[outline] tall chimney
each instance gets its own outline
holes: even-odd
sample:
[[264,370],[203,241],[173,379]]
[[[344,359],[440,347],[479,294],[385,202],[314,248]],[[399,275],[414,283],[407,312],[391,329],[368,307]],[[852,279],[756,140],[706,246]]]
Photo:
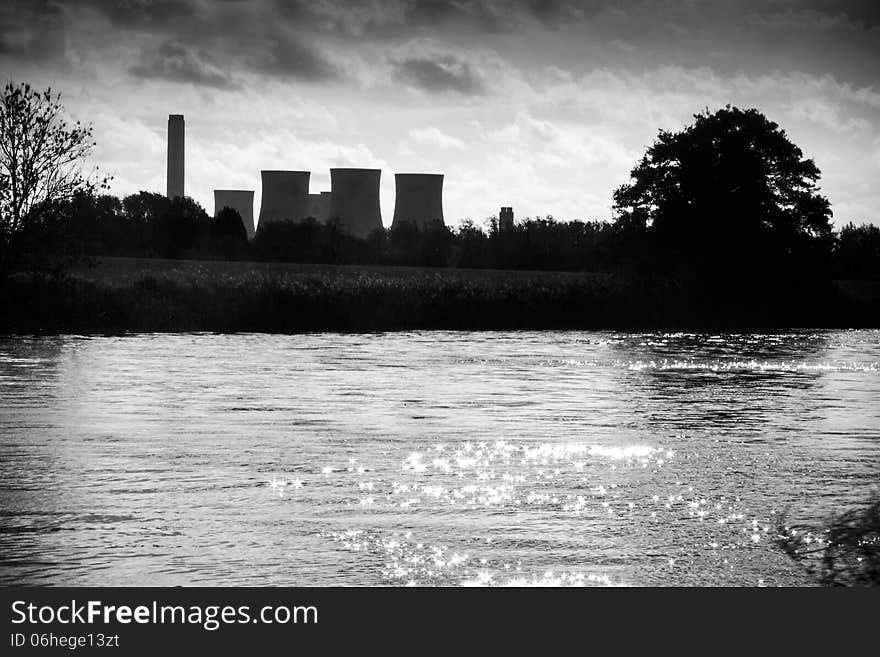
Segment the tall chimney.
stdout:
[[185,160],[184,153],[185,133],[184,116],[179,114],[170,114],[168,121],[167,166],[167,196],[171,199],[184,196],[184,164]]

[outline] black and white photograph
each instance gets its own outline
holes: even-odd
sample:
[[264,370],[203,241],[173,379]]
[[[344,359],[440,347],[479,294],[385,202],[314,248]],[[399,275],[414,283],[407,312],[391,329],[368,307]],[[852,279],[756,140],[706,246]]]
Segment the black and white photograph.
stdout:
[[9,590],[50,587],[373,588],[773,588],[872,587],[880,579],[880,3],[843,0],[611,1],[599,0],[14,0],[0,5],[0,585]]

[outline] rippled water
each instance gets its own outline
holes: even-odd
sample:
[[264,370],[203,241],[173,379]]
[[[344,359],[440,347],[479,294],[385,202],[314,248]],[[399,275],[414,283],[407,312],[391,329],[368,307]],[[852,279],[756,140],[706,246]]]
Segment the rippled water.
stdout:
[[198,334],[0,339],[0,583],[127,585],[464,585],[468,584],[787,585],[808,581],[771,543],[773,514],[788,506],[796,520],[817,520],[864,500],[877,482],[880,463],[880,331],[834,331],[755,335],[626,334],[569,332],[333,334],[287,336]]

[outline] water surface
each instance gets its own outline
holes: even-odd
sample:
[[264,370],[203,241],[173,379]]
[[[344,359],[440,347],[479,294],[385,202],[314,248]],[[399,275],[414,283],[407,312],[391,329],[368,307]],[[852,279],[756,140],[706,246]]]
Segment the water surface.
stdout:
[[0,583],[73,585],[464,585],[468,584],[789,585],[810,582],[772,544],[774,514],[788,507],[795,520],[817,520],[865,500],[878,480],[880,454],[880,331],[796,332],[760,335],[628,334],[584,332],[421,332],[356,335],[322,334],[289,336],[182,334],[0,338]]

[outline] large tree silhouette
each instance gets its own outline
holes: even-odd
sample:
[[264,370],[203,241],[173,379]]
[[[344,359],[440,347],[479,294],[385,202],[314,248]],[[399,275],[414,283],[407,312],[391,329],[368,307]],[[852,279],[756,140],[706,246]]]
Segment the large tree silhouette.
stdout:
[[785,132],[756,109],[743,110],[728,106],[713,113],[695,114],[695,123],[676,133],[663,131],[631,173],[631,181],[614,191],[614,206],[620,222],[645,224],[655,261],[669,269],[685,269],[693,273],[754,274],[803,268],[829,252],[833,240],[829,201],[818,192],[819,168],[788,139]]

